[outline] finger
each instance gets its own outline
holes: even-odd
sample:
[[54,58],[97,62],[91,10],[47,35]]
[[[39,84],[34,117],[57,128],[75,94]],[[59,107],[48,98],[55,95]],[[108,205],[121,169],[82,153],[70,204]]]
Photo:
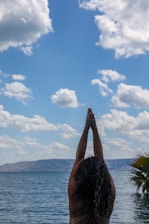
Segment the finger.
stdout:
[[91,113],[92,113],[92,109],[90,108],[88,108],[88,112]]

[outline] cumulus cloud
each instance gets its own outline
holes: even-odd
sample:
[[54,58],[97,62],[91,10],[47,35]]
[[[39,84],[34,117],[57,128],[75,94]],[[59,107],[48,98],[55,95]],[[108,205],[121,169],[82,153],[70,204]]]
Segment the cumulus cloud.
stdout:
[[26,77],[24,75],[20,74],[13,74],[12,76],[13,80],[15,80],[22,81],[26,79]]
[[100,94],[103,96],[107,96],[110,92],[112,95],[113,91],[110,87],[109,89],[108,83],[111,82],[118,82],[126,79],[126,77],[125,76],[121,74],[116,71],[112,70],[108,69],[110,70],[106,69],[108,70],[98,70],[98,74],[101,75],[101,80],[99,79],[95,79],[91,80],[91,84],[94,85],[98,85]]
[[8,49],[10,47],[19,47],[28,55],[32,53],[32,44],[38,40],[43,35],[53,31],[52,24],[52,22],[49,16],[50,11],[48,7],[48,0],[44,0],[40,1],[36,0],[26,0],[28,1],[20,0],[12,0],[14,1],[8,0],[6,1],[0,0],[0,34],[1,32],[0,39],[0,50],[1,52]]
[[148,95],[149,97],[149,91],[148,89],[144,89],[139,86],[129,85],[127,85],[123,83],[120,83],[118,87],[117,94],[112,97],[112,102],[114,106],[118,107],[122,107],[126,108],[132,106],[139,109],[149,109],[149,100]]
[[129,57],[135,55],[143,54],[149,51],[149,28],[148,30],[149,24],[149,2],[145,0],[134,1],[124,0],[119,0],[118,4],[117,1],[105,0],[106,1],[100,0],[89,0],[87,1],[83,0],[78,2],[81,7],[87,10],[98,10],[100,14],[95,16],[95,22],[100,32],[99,41],[97,44],[107,49],[114,49],[116,57]]
[[25,54],[29,56],[33,54],[33,47],[31,46],[24,46],[20,48],[24,53]]
[[111,81],[115,82],[118,81],[122,81],[126,79],[125,75],[123,75],[119,73],[116,71],[109,69],[105,70],[98,70],[98,75],[99,73],[102,77],[101,79],[105,82],[107,83]]
[[125,136],[136,140],[142,143],[147,146],[149,143],[149,131],[148,133],[149,125],[149,113],[146,111],[144,111],[138,114],[136,117],[128,115],[128,113],[123,111],[113,110],[111,110],[111,112],[107,114],[102,115],[100,120],[100,124],[104,130],[112,130],[112,131]]
[[54,158],[62,159],[65,158],[72,158],[73,152],[73,150],[69,147],[68,146],[58,142],[54,142],[50,144],[46,147],[46,151],[49,152],[50,155]]
[[[25,104],[27,99],[30,98],[32,98],[32,93],[31,89],[27,87],[23,84],[17,81],[10,83],[5,83],[5,87],[1,89],[1,94],[2,94],[10,98],[14,98],[18,100],[19,101],[20,101]],[[16,79],[16,76],[15,77]]]
[[131,141],[125,140],[127,139],[112,137],[114,138],[107,138],[105,141],[104,148],[104,152],[105,156],[107,155],[109,159],[126,158],[135,158],[137,154],[141,153],[140,152],[139,148],[136,148],[136,146],[134,151],[134,146]]
[[80,134],[77,130],[73,128],[69,125],[65,124],[59,124],[57,125],[58,129],[62,130],[61,135],[63,139],[68,139],[69,138],[76,137],[80,136]]
[[127,130],[131,128],[128,128],[133,125],[134,127],[135,119],[133,116],[129,116],[127,113],[127,112],[120,111],[116,110],[111,110],[111,113],[106,114],[101,116],[101,120],[102,126],[106,129],[119,131],[125,133],[127,133]]
[[26,117],[22,115],[16,114],[12,114],[4,109],[3,105],[0,105],[0,127],[3,128],[10,128],[18,130],[23,132],[38,131],[55,131],[60,132],[61,137],[65,139],[66,139],[79,136],[80,134],[73,128],[70,125],[66,124],[53,124],[48,122],[45,118],[38,115],[34,115],[33,117]]
[[6,149],[4,150],[9,149],[10,150],[11,149],[15,146],[16,149],[21,149],[22,145],[23,146],[22,142],[19,142],[19,145],[18,142],[16,139],[6,135],[2,135],[1,137],[0,135],[0,149]]
[[92,81],[91,79],[91,84],[94,85],[98,85],[100,94],[105,97],[106,95],[107,97],[108,93],[113,93],[112,89],[109,88],[107,84],[98,79],[93,79]]
[[9,163],[27,160],[35,160],[51,158],[55,158],[59,159],[64,158],[72,158],[74,153],[74,150],[73,150],[68,146],[58,142],[53,142],[49,144],[41,144],[38,139],[26,136],[22,138],[16,138],[6,135],[1,135],[0,138],[0,148],[2,152],[1,155],[0,160],[0,164],[7,163]]
[[75,108],[79,106],[79,105],[76,94],[74,90],[71,90],[66,88],[62,88],[57,91],[56,92],[56,93],[51,96],[51,99],[52,103],[58,104],[60,107],[64,107]]
[[27,132],[28,131],[44,131],[57,130],[57,127],[56,129],[55,125],[49,123],[45,120],[46,119],[37,115],[35,115],[31,118],[23,116],[24,115],[12,114],[7,111],[3,109],[5,108],[1,105],[0,106],[0,127],[7,128],[11,128],[16,129],[18,130]]

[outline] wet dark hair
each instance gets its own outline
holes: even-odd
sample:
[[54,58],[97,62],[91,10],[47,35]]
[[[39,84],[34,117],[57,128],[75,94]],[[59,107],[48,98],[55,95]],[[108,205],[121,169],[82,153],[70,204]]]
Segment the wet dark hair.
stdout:
[[77,182],[78,186],[77,188],[77,192],[84,200],[94,211],[97,216],[107,217],[111,216],[110,215],[108,211],[109,206],[108,201],[108,197],[111,192],[111,186],[109,173],[106,165],[104,161],[100,160],[96,157],[91,157],[82,161],[79,166],[77,173]]

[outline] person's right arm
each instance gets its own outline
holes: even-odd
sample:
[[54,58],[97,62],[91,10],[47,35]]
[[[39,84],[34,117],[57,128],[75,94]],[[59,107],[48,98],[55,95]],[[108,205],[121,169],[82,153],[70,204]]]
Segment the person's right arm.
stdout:
[[85,125],[80,139],[78,145],[76,155],[76,162],[79,162],[83,160],[84,159],[87,145],[87,141],[89,129],[91,124],[91,119],[92,111],[89,107],[87,114]]
[[92,112],[91,122],[91,126],[93,134],[93,142],[94,152],[94,156],[98,157],[100,160],[104,160],[103,151],[102,142],[101,144],[101,139],[100,139],[97,127],[94,115]]
[[[69,180],[68,188],[69,200],[71,210],[73,210],[74,200],[76,199],[75,194],[77,186],[76,183],[76,174],[79,166],[82,160],[84,160],[87,144],[87,142],[88,134],[91,122],[91,109],[88,109],[86,120],[82,134],[79,141],[77,149],[76,156],[71,173]],[[77,205],[76,207],[78,207]]]

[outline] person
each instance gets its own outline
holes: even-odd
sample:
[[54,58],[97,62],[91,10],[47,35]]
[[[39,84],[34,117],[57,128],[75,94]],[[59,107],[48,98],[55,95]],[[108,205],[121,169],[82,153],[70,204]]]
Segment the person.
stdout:
[[[94,115],[91,108],[89,108],[87,114],[85,125],[78,146],[75,159],[70,176],[68,186],[69,207],[70,219],[70,224],[109,224],[111,214],[112,214],[116,192],[114,182],[109,172],[104,160],[102,144],[99,136],[95,119]],[[91,127],[93,135],[93,142],[94,156],[85,159],[85,155],[87,144],[88,135],[90,127]]]

